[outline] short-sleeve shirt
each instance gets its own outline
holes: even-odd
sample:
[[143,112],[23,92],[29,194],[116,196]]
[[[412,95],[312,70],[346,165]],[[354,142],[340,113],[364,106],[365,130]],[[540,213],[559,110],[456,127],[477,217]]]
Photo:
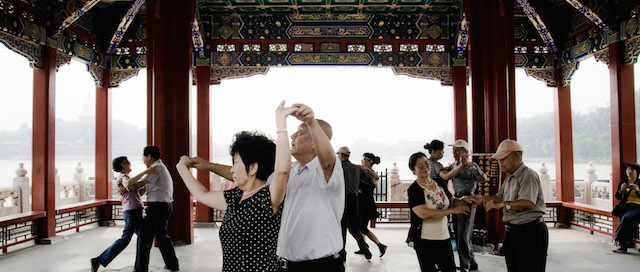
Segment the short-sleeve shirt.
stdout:
[[[448,228],[447,216],[442,216],[444,217],[422,219],[421,237],[422,239],[431,240],[443,240],[451,238]],[[425,203],[427,208],[441,210],[448,209],[450,205],[449,198],[445,195],[444,190],[441,186],[436,186],[436,191],[431,191],[420,185],[424,192]]]
[[[425,227],[424,220],[414,213],[413,208],[420,205],[427,204],[428,207],[436,209],[440,208],[447,209],[450,205],[450,200],[443,194],[446,189],[439,185],[434,195],[438,197],[437,200],[434,196],[433,200],[429,198],[427,191],[416,181],[413,182],[407,190],[409,206],[410,206],[410,216],[411,224],[409,232],[409,239],[417,240],[418,239],[426,239],[424,237],[429,240],[441,240],[448,239],[448,230],[444,233],[439,233],[439,235],[431,237],[429,236],[423,236],[423,228]],[[431,225],[435,228],[438,228],[438,232],[445,232],[442,230],[444,222],[444,228],[446,228],[446,223],[447,217],[440,218],[445,222],[434,220]],[[442,195],[446,197],[446,202],[442,199]],[[432,202],[429,204],[426,202]]]
[[358,194],[359,190],[360,176],[361,168],[346,160],[341,162],[344,174],[345,182],[346,194]]
[[150,167],[156,167],[155,172],[150,174],[145,175],[143,179],[148,181],[147,188],[147,202],[164,202],[169,203],[173,202],[173,181],[170,175],[169,171],[162,161],[163,160],[157,159]]
[[227,209],[219,232],[223,255],[223,272],[252,271],[280,271],[276,254],[277,241],[282,211],[282,204],[277,213],[273,214],[269,185],[266,185],[252,196],[240,202],[243,192],[238,188],[225,191],[224,195],[227,205]]
[[518,225],[531,222],[539,218],[545,214],[546,208],[541,187],[540,179],[537,173],[533,170],[522,164],[515,172],[507,177],[499,190],[497,196],[501,197],[503,201],[527,200],[533,202],[534,206],[532,209],[524,211],[515,211],[504,209],[503,220],[505,223]]
[[[457,174],[452,180],[453,188],[455,192],[455,196],[459,197],[468,195],[473,194],[477,186],[477,183],[486,181],[487,176],[480,168],[476,163],[472,163],[472,167],[463,167],[459,170]],[[458,166],[457,162],[455,162],[443,169],[450,172]]]
[[290,261],[300,261],[317,259],[333,255],[339,252],[343,245],[340,222],[344,211],[345,199],[345,181],[341,162],[337,159],[328,182],[317,157],[305,165],[295,161],[292,165],[286,191],[286,204],[283,209],[281,225],[278,241],[277,255]]
[[[122,194],[122,202],[123,210],[125,211],[143,207],[144,206],[139,193],[140,189],[140,188],[134,190],[130,190]],[[123,186],[123,179],[126,177],[128,180],[129,176],[123,173],[119,173],[121,174],[117,177],[117,185],[119,186]]]
[[448,198],[451,198],[452,196],[448,189],[448,181],[443,179],[440,175],[441,170],[444,169],[443,165],[439,162],[438,161],[429,159],[430,171],[430,178],[435,181],[439,186],[443,187],[444,191]]

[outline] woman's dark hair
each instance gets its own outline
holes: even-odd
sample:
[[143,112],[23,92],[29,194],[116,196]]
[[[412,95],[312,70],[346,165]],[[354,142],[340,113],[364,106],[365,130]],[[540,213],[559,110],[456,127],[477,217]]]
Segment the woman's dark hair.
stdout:
[[126,161],[127,161],[127,157],[126,156],[122,156],[114,159],[112,162],[113,171],[118,172],[124,171],[123,170],[122,164]]
[[373,155],[375,154],[369,153],[365,153],[364,152],[363,157],[369,158],[372,162],[372,165],[375,165],[380,163],[381,162],[380,157]]
[[427,157],[425,153],[421,152],[417,152],[413,154],[412,154],[409,159],[409,167],[411,171],[414,171],[415,166],[418,158],[423,157]]
[[274,170],[276,148],[276,144],[270,139],[263,134],[255,132],[242,131],[234,135],[234,140],[230,147],[230,155],[233,157],[236,153],[239,154],[245,166],[246,171],[248,172],[251,164],[256,162],[258,165],[258,169],[256,175],[258,179],[266,181]]
[[636,163],[629,163],[625,169],[625,173],[623,176],[623,181],[630,181],[627,179],[629,179],[627,175],[626,174],[626,169],[631,168],[635,170],[638,176],[637,175],[636,180],[640,179],[640,165],[639,165]]
[[160,151],[158,147],[156,146],[148,146],[144,148],[143,152],[143,156],[145,157],[149,155],[153,158],[157,160],[160,158]]
[[424,148],[428,150],[430,154],[435,151],[444,149],[444,144],[442,141],[435,139],[431,141],[431,142],[424,145]]

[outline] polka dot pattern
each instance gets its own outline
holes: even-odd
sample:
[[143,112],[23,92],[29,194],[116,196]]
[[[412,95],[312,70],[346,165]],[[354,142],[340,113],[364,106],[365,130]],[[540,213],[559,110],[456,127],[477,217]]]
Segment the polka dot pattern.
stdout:
[[240,202],[243,192],[238,187],[224,192],[225,199],[228,205],[219,233],[222,246],[223,258],[223,272],[254,271],[280,271],[276,254],[277,242],[282,211],[282,205],[276,214],[273,213],[270,196],[269,185],[267,185],[252,196]]

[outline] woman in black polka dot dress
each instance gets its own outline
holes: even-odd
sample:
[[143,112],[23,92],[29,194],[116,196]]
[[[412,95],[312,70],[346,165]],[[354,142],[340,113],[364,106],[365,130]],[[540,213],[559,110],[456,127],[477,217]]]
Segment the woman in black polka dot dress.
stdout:
[[[281,212],[291,163],[291,155],[286,126],[286,117],[294,113],[296,109],[284,106],[284,100],[276,110],[276,121],[278,138],[277,145],[261,133],[244,131],[235,135],[235,139],[230,149],[230,153],[233,158],[233,166],[228,168],[197,158],[182,157],[177,165],[178,172],[188,189],[198,201],[210,207],[226,212],[219,232],[223,255],[223,272],[254,271],[280,271],[279,261],[276,255],[277,242],[280,225]],[[194,167],[200,170],[209,170],[217,173],[229,171],[222,177],[232,178],[237,187],[224,192],[211,192],[194,178],[188,167]],[[275,171],[271,184],[266,184],[266,179]]]

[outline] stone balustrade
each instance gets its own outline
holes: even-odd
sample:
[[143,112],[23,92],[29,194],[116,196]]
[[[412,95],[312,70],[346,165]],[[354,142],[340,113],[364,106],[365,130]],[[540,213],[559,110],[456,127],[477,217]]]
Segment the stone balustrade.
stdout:
[[[593,167],[593,163],[589,161],[589,165],[586,170],[585,177],[583,180],[574,180],[575,191],[574,198],[576,203],[586,204],[595,206],[600,209],[606,210],[610,210],[612,206],[611,201],[611,182],[602,182],[598,180],[595,167]],[[542,165],[538,172],[540,176],[541,184],[545,201],[556,201],[556,181],[550,179],[545,163],[542,163]]]
[[18,168],[16,171],[16,176],[13,180],[12,187],[4,188],[0,188],[0,216],[5,216],[20,213],[24,211],[31,211],[30,196],[30,191],[29,178],[26,177],[27,171],[24,167],[24,163],[20,163]]
[[60,178],[56,171],[56,206],[61,206],[79,202],[91,200],[95,199],[95,180],[87,180],[82,164],[79,161],[75,169],[75,173],[72,181],[68,182],[60,183]]

